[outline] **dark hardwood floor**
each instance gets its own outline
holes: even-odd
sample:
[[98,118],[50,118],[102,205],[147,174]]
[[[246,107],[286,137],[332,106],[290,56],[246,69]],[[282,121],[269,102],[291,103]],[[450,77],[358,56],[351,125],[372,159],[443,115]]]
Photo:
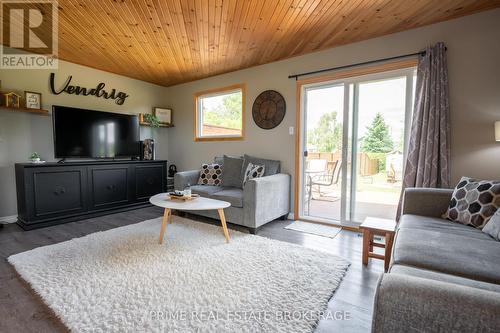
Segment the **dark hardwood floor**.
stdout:
[[[0,332],[63,332],[67,330],[51,311],[19,276],[6,260],[8,256],[41,246],[53,244],[92,233],[139,222],[161,216],[163,211],[156,207],[151,207],[64,224],[31,231],[24,231],[15,224],[10,224],[0,229]],[[306,247],[328,252],[346,258],[351,264],[342,282],[329,303],[329,309],[333,314],[343,310],[347,318],[343,320],[321,320],[315,332],[369,332],[371,327],[372,305],[376,283],[383,270],[383,263],[379,260],[371,260],[366,268],[361,263],[362,239],[358,233],[343,230],[333,239],[298,232],[284,229],[291,221],[276,220],[262,227],[257,234],[260,236],[298,244]],[[194,216],[188,217],[208,223],[218,224],[216,221]],[[231,229],[240,230],[246,232],[245,228],[230,224]]]

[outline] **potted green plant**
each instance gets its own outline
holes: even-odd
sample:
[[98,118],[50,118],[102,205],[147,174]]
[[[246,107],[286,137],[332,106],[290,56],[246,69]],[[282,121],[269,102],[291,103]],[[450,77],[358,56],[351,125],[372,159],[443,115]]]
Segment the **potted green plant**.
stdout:
[[41,158],[39,153],[35,152],[34,152],[30,155],[30,159],[33,163],[37,163],[40,162]]
[[160,126],[160,124],[159,120],[156,116],[156,115],[148,113],[149,114],[143,114],[143,119],[144,123],[148,124],[151,128],[150,135],[151,135],[151,139],[155,140],[157,130]]
[[151,114],[144,114],[143,116],[144,122],[148,124],[152,127],[156,128],[160,127],[160,123],[158,119],[155,115]]

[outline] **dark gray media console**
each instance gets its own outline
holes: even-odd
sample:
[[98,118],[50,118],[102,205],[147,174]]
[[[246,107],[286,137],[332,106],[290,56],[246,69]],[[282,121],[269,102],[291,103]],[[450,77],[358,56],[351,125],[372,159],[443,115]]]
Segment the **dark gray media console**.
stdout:
[[167,169],[167,161],[163,160],[147,161],[132,161],[100,161],[34,164],[30,163],[21,163],[15,165],[17,189],[18,215],[18,224],[26,230],[88,218],[141,207],[149,205],[149,199],[152,195],[166,191]]

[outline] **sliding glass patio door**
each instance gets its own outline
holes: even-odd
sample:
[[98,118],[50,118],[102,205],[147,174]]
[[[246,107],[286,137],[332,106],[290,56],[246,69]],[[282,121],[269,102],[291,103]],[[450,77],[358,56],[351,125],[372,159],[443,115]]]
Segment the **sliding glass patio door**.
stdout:
[[341,207],[342,169],[343,136],[344,128],[344,97],[345,93],[344,84],[329,84],[307,87],[304,92],[305,109],[303,127],[304,131],[303,168],[303,216],[320,219],[337,221],[341,220],[342,211]]
[[306,85],[302,86],[301,93],[300,183],[299,204],[299,218],[339,224],[356,226],[369,216],[394,219],[400,194],[409,123],[411,116],[413,103],[415,72],[414,68],[405,69]]

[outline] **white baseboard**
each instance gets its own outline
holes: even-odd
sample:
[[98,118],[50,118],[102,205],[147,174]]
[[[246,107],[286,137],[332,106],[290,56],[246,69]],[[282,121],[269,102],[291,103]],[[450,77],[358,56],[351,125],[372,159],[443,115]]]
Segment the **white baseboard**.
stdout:
[[2,224],[13,223],[17,222],[18,216],[16,215],[11,215],[13,216],[8,216],[0,217],[0,223]]

